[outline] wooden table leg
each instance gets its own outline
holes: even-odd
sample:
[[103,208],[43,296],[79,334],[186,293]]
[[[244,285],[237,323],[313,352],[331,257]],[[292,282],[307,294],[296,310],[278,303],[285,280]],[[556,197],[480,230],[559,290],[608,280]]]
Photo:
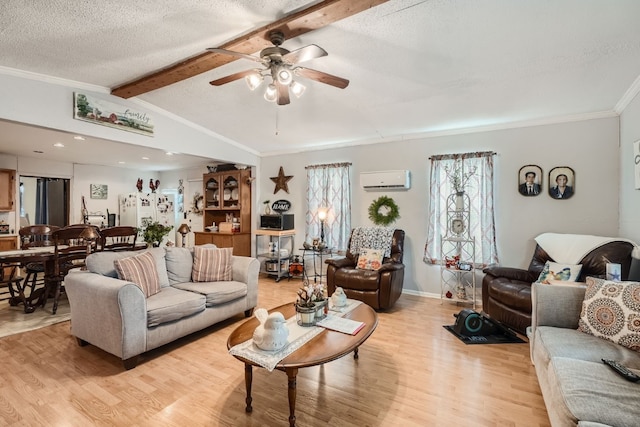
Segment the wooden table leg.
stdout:
[[359,357],[358,350],[359,352],[359,347],[356,347],[354,351],[354,359],[358,359]]
[[246,397],[246,409],[245,409],[248,413],[252,412],[252,405],[251,407],[252,401],[251,393],[252,383],[252,365],[245,363],[245,375]]
[[295,422],[296,418],[295,416],[296,394],[296,379],[298,368],[291,368],[286,370],[288,378],[288,393],[290,414],[289,419],[290,427],[295,427]]

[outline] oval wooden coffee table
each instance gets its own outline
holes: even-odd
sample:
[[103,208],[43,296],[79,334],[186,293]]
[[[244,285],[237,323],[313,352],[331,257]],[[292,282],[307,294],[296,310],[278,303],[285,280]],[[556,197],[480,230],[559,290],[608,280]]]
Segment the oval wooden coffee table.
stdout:
[[[342,317],[366,323],[354,336],[330,330],[325,330],[282,360],[276,365],[275,369],[283,371],[288,375],[288,394],[290,414],[289,419],[290,427],[295,427],[296,379],[298,369],[307,367],[316,366],[338,359],[353,351],[355,360],[358,358],[358,348],[373,332],[377,326],[378,320],[376,312],[368,304],[361,303],[354,309]],[[227,343],[229,349],[252,338],[254,330],[259,324],[258,320],[254,317],[241,325],[231,333]],[[251,395],[252,377],[252,367],[260,365],[238,356],[233,356],[245,363],[246,408],[246,412],[252,412],[252,399]],[[292,302],[269,310],[269,312],[279,311],[287,318],[295,316],[295,308]]]

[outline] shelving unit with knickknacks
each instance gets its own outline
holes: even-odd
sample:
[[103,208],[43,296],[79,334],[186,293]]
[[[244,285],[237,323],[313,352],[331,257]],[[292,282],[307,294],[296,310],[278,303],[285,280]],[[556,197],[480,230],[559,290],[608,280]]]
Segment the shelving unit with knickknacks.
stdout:
[[203,174],[203,225],[206,231],[215,224],[217,231],[211,231],[195,232],[195,245],[210,243],[215,244],[219,247],[234,247],[233,255],[251,256],[251,173],[250,169],[228,171]]
[[[277,283],[284,277],[290,277],[289,265],[292,259],[292,254],[294,247],[294,242],[295,230],[270,230],[260,229],[256,231],[256,254],[261,263],[261,272],[274,277]],[[266,252],[260,250],[265,247],[261,239],[267,237],[268,243]]]
[[447,233],[442,237],[441,252],[441,300],[453,301],[459,303],[469,303],[476,309],[476,282],[474,269],[475,251],[475,239],[471,237],[469,229],[470,207],[469,197],[463,192],[458,192],[447,197]]

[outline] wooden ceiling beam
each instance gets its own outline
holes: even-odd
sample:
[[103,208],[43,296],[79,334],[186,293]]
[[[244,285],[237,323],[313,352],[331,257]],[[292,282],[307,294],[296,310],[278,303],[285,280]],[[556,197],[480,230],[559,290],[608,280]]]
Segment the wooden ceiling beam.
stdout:
[[[252,31],[224,44],[220,48],[231,50],[247,54],[253,54],[271,45],[268,35],[271,30],[282,30],[286,40],[329,25],[335,22],[386,2],[389,0],[325,0],[306,8],[295,12],[279,20]],[[124,98],[129,98],[149,92],[195,76],[234,61],[239,58],[212,52],[205,52],[112,89],[111,94]]]

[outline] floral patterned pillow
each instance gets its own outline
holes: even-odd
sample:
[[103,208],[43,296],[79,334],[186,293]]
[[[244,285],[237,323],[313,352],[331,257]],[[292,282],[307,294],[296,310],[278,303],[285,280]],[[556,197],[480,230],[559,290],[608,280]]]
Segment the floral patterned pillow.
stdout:
[[640,282],[615,282],[597,278],[587,277],[587,287],[583,303],[578,330],[613,342],[636,351],[640,352]]
[[357,269],[377,270],[381,268],[383,259],[383,250],[369,249],[362,249],[359,255],[357,265]]

